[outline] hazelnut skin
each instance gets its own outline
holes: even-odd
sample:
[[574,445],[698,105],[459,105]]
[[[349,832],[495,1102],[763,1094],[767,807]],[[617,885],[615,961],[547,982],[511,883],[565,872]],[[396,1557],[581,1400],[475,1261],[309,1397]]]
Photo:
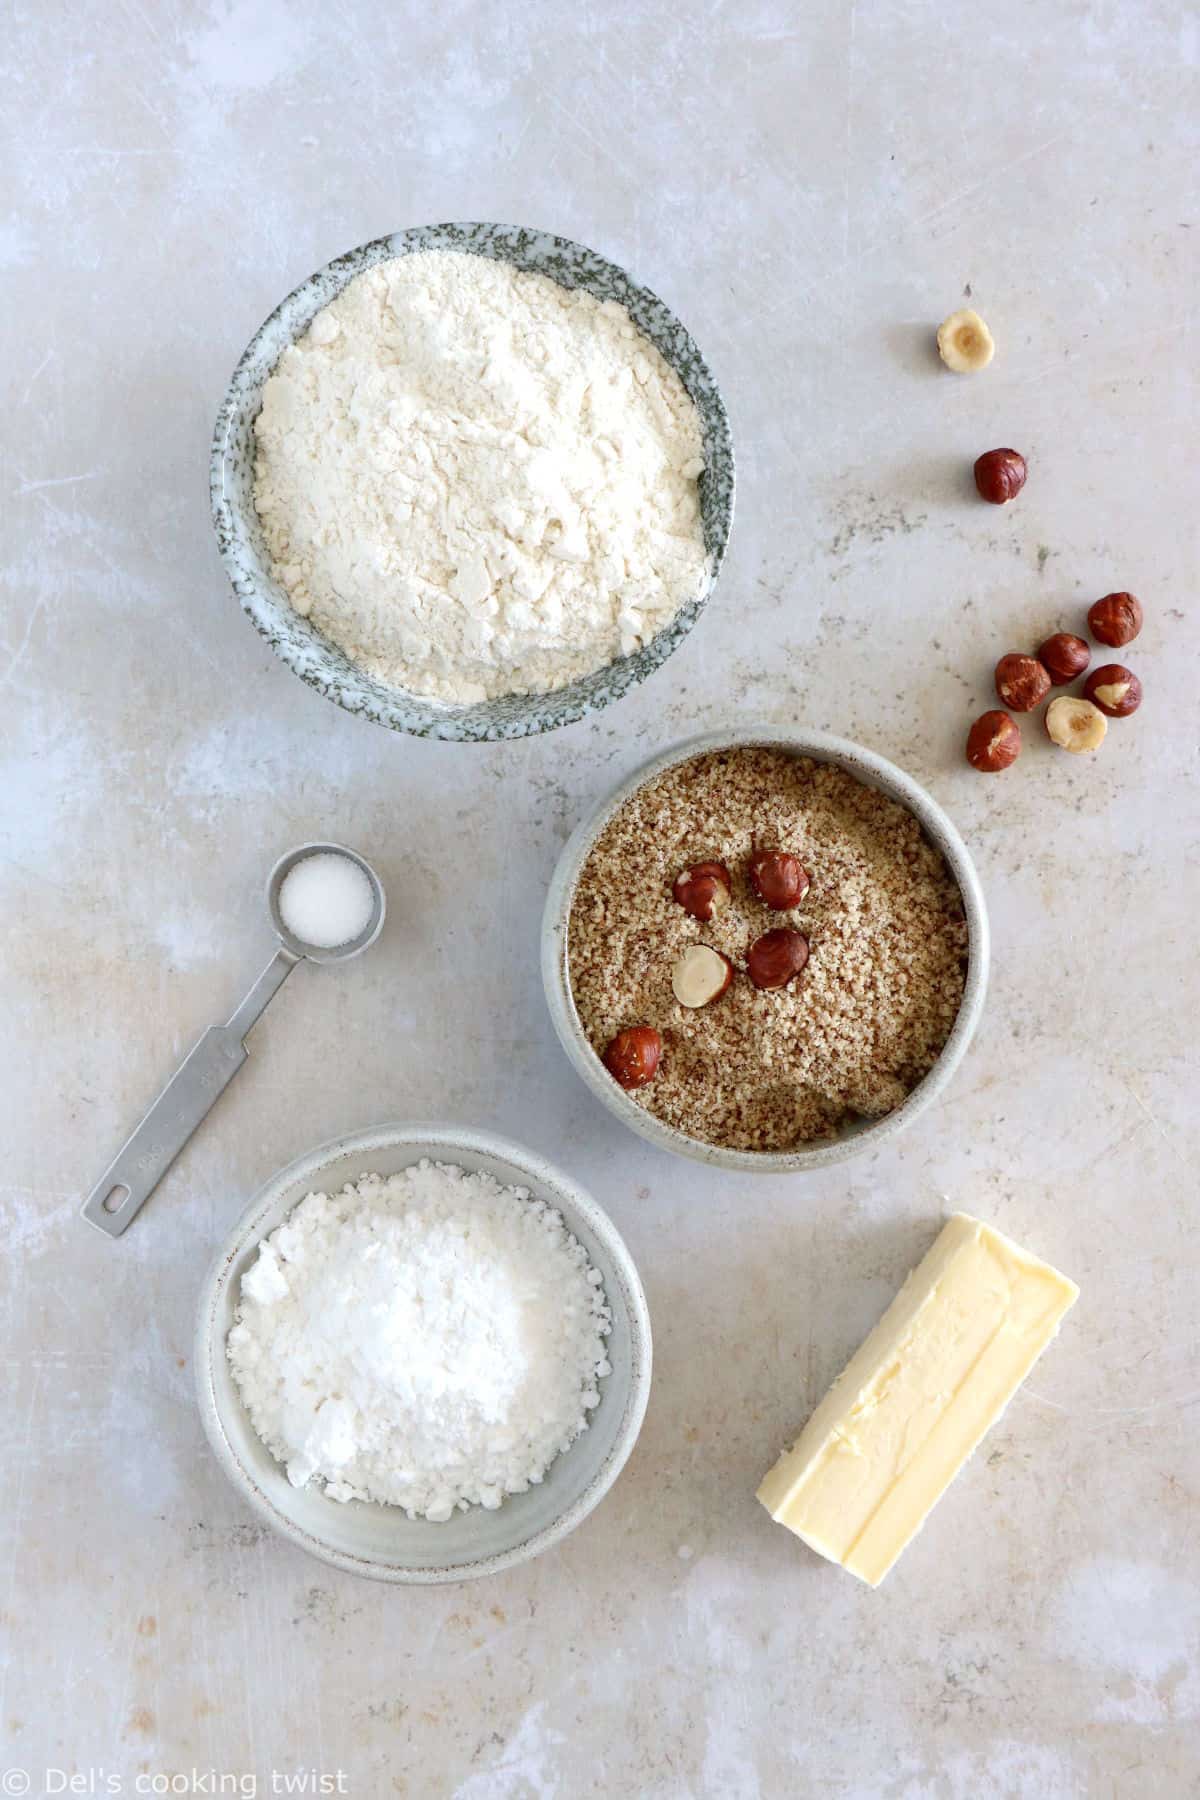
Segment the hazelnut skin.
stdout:
[[1007,708],[1014,712],[1025,713],[1035,710],[1045,698],[1051,686],[1050,674],[1038,659],[1024,654],[1010,653],[1001,658],[995,669],[995,685],[998,696]]
[[703,922],[708,922],[728,905],[731,897],[731,877],[725,865],[717,861],[707,861],[699,863],[684,871],[676,878],[672,891],[673,899],[690,915]]
[[966,752],[968,763],[981,772],[998,772],[1011,766],[1020,754],[1021,744],[1020,730],[1016,723],[1005,711],[993,710],[984,714],[972,725],[967,738]]
[[1083,695],[1109,718],[1120,718],[1128,716],[1137,710],[1142,700],[1142,685],[1138,677],[1121,665],[1112,664],[1101,666],[1092,672],[1084,686]]
[[661,1057],[661,1037],[655,1029],[647,1026],[637,1026],[623,1029],[607,1046],[602,1059],[606,1067],[624,1090],[631,1090],[645,1086],[655,1077]]
[[1073,634],[1060,632],[1047,639],[1040,647],[1037,653],[1038,659],[1048,671],[1052,685],[1059,686],[1069,683],[1085,672],[1090,662],[1090,650],[1084,639]]
[[977,490],[983,500],[996,504],[1003,504],[1013,499],[1025,485],[1027,474],[1026,461],[1020,453],[1010,448],[996,448],[981,455],[974,464],[974,477]]
[[749,875],[752,886],[761,901],[773,910],[789,910],[799,903],[809,886],[809,876],[796,857],[778,850],[763,850],[755,853],[750,860]]
[[801,932],[784,927],[771,930],[759,937],[750,947],[747,958],[747,972],[753,985],[760,990],[775,989],[785,986],[805,968],[809,954],[808,940]]
[[1137,637],[1143,626],[1143,611],[1140,601],[1131,593],[1122,591],[1109,594],[1094,603],[1088,612],[1088,623],[1093,636],[1100,642],[1111,647],[1123,647]]

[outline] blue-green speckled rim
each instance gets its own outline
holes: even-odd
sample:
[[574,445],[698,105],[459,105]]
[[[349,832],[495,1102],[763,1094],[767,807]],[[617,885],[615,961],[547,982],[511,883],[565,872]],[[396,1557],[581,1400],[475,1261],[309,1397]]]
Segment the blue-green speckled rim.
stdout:
[[[709,368],[689,333],[658,297],[586,246],[544,232],[492,223],[449,223],[416,227],[386,236],[336,258],[294,290],[260,327],[240,359],[217,417],[211,457],[211,505],[220,553],[244,611],[275,652],[306,683],[353,714],[413,735],[461,741],[516,739],[571,723],[612,703],[666,660],[690,631],[716,584],[733,518],[735,479],[733,448],[726,409]],[[450,250],[487,256],[625,305],[636,325],[678,374],[701,415],[705,467],[698,486],[709,571],[705,586],[648,645],[551,693],[507,696],[464,706],[449,705],[388,686],[367,674],[296,612],[272,577],[253,498],[254,426],[264,384],[283,351],[354,277],[381,261],[424,250]]]

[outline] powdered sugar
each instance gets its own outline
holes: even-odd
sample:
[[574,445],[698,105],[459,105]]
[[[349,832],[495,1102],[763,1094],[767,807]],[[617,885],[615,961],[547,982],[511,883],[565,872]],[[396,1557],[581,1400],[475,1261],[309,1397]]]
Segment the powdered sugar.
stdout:
[[599,1276],[555,1210],[484,1173],[423,1161],[388,1179],[370,1174],[335,1196],[311,1193],[266,1240],[242,1278],[240,1308],[228,1341],[229,1362],[255,1429],[297,1487],[316,1477],[332,1499],[375,1499],[403,1506],[412,1515],[441,1521],[474,1502],[490,1508],[542,1479],[549,1464],[585,1427],[609,1368],[603,1343],[611,1324]]
[[256,425],[255,497],[275,573],[297,609],[379,680],[454,702],[553,689],[648,642],[701,589],[707,565],[696,485],[704,464],[699,416],[680,380],[620,306],[484,257],[436,250],[384,261],[354,279],[283,355],[266,385]]

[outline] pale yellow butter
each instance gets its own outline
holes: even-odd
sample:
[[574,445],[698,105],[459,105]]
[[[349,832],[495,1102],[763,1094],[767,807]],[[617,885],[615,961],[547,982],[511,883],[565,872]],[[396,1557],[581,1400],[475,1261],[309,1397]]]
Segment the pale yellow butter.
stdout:
[[961,1212],[953,1216],[809,1420],[799,1438],[763,1480],[757,1496],[772,1516],[820,1553],[873,1586],[878,1585],[972,1451],[995,1422],[1078,1296],[1076,1284],[990,1227]]

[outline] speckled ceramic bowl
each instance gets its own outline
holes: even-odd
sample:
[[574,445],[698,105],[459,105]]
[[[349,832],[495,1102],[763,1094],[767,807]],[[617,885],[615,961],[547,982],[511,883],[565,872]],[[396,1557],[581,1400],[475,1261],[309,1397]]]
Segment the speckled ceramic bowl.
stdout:
[[[798,1172],[823,1168],[880,1147],[905,1129],[942,1093],[965,1054],[983,1010],[989,962],[989,930],[981,883],[964,843],[946,814],[916,781],[882,757],[851,742],[816,731],[766,725],[704,734],[665,750],[629,777],[579,825],[564,849],[550,883],[542,930],[542,973],[552,1020],[567,1055],[588,1086],[623,1123],[658,1147],[724,1168],[767,1173]],[[836,1139],[783,1152],[756,1152],[722,1148],[691,1137],[655,1118],[625,1093],[607,1073],[585,1034],[569,984],[568,921],[580,872],[595,840],[614,814],[635,792],[669,768],[705,752],[752,746],[777,748],[836,765],[909,808],[945,859],[962,893],[968,936],[968,966],[963,997],[953,1029],[936,1063],[898,1109],[877,1120],[856,1122]]]
[[[559,1542],[591,1512],[615,1481],[636,1442],[645,1412],[651,1380],[651,1332],[644,1292],[631,1257],[610,1219],[588,1194],[545,1160],[501,1138],[452,1127],[400,1125],[371,1130],[318,1147],[276,1174],[255,1196],[218,1254],[202,1287],[196,1333],[195,1364],[201,1420],[217,1457],[242,1496],[274,1529],[313,1555],[349,1572],[395,1583],[432,1584],[486,1576],[530,1559]],[[310,1191],[336,1190],[368,1173],[393,1174],[425,1157],[489,1172],[501,1183],[522,1186],[557,1209],[600,1273],[613,1320],[606,1351],[613,1372],[601,1381],[601,1398],[584,1433],[552,1463],[542,1483],[508,1499],[495,1511],[474,1507],[442,1524],[411,1519],[399,1508],[362,1502],[335,1502],[311,1485],[297,1490],[255,1434],[230,1372],[224,1347],[237,1307],[241,1277],[261,1242]]]
[[[734,456],[726,411],[715,382],[695,342],[662,301],[623,271],[583,245],[545,233],[499,224],[455,223],[412,228],[371,242],[332,261],[291,293],[261,326],[238,363],[217,418],[211,460],[211,504],[219,547],[234,588],[251,621],[285,663],[309,685],[352,713],[413,735],[459,740],[515,739],[568,724],[609,705],[665,661],[693,627],[716,581],[731,528],[734,499]],[[260,408],[262,388],[283,350],[306,330],[315,314],[360,273],[381,261],[425,250],[453,250],[486,256],[620,303],[677,373],[697,406],[702,424],[706,467],[699,484],[703,529],[711,566],[705,587],[652,641],[633,654],[548,694],[509,696],[465,706],[453,706],[385,685],[362,670],[297,612],[272,576],[253,497],[254,421]]]

